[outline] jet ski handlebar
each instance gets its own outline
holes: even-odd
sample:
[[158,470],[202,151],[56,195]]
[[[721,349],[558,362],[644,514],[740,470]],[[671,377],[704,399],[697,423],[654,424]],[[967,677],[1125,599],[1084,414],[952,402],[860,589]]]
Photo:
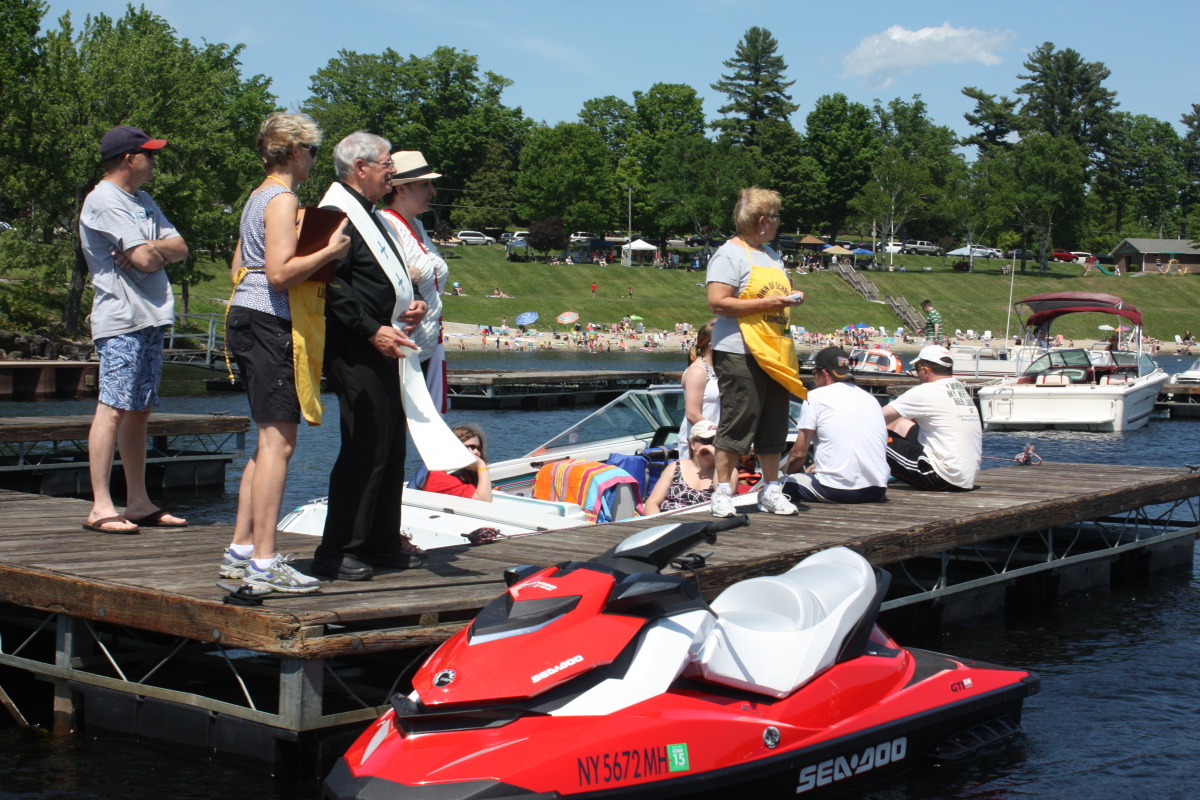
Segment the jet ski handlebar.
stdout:
[[748,518],[744,514],[729,518],[698,522],[673,522],[646,529],[630,536],[608,551],[591,560],[626,573],[649,572],[659,572],[678,556],[701,542],[714,543],[717,533],[748,525]]

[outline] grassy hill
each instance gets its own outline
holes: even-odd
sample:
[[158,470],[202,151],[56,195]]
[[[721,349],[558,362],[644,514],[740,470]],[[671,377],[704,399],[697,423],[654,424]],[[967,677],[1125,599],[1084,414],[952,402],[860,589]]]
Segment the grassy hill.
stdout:
[[[519,313],[534,310],[541,316],[535,327],[548,331],[559,313],[576,310],[585,322],[607,324],[628,315],[642,316],[649,328],[671,329],[682,320],[696,325],[711,317],[705,301],[704,273],[637,267],[580,265],[562,266],[505,262],[501,246],[446,248],[452,281],[459,281],[467,297],[445,296],[445,316],[449,321],[478,324],[498,324],[503,317],[511,326]],[[903,256],[906,272],[864,272],[883,294],[904,296],[915,306],[928,297],[942,314],[948,329],[991,330],[995,337],[1003,337],[1009,304],[1010,277],[1001,273],[1001,261],[977,260],[975,273],[954,272],[951,258]],[[1195,276],[1140,275],[1117,277],[1098,275],[1082,278],[1080,264],[1054,264],[1043,277],[1031,263],[1026,274],[1018,272],[1013,283],[1013,299],[1050,291],[1095,291],[1116,294],[1143,311],[1148,334],[1167,341],[1189,329],[1200,332],[1200,280]],[[894,328],[901,324],[885,305],[869,303],[833,274],[794,275],[793,283],[808,294],[805,304],[792,313],[793,322],[812,331],[829,332],[857,322]],[[208,270],[212,277],[189,288],[192,313],[222,312],[229,294],[228,269],[214,262]],[[1066,320],[1054,330],[1079,340],[1099,338],[1097,326],[1107,320],[1091,315]],[[57,319],[61,298],[50,292],[43,297],[46,319]],[[0,295],[13,291],[23,276],[0,267],[0,277],[18,277],[16,283],[0,282]],[[511,297],[487,298],[497,287]],[[590,298],[591,282],[598,284],[598,298]],[[1014,319],[1009,326],[1014,333],[1018,327]],[[634,299],[626,297],[632,286]]]

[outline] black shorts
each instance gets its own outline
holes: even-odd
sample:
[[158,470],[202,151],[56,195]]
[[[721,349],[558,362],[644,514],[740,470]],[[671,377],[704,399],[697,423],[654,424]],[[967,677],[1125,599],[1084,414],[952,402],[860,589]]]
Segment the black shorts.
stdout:
[[256,422],[301,422],[300,406],[296,389],[292,345],[291,321],[257,310],[234,305],[229,311],[226,328],[227,346],[238,366],[242,382],[246,389],[252,418]]
[[782,454],[787,448],[790,395],[784,387],[769,376],[757,363],[752,355],[715,351],[713,355],[713,367],[718,379],[721,413],[715,445],[718,449],[742,455],[750,454],[752,444],[757,454]]
[[938,474],[931,463],[918,439],[919,425],[914,423],[906,436],[901,437],[889,429],[886,454],[887,461],[894,478],[922,490],[959,492],[968,490],[950,483]]

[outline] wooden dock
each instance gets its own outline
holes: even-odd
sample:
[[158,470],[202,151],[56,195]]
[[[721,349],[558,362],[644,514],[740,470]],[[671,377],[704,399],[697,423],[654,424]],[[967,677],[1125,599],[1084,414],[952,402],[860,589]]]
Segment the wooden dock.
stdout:
[[43,400],[88,398],[97,396],[99,363],[95,361],[29,360],[0,360],[0,400]]
[[[21,416],[0,418],[0,487],[59,496],[90,496],[87,444],[92,415],[81,414],[56,416]],[[147,485],[152,488],[223,486],[225,466],[245,450],[245,435],[249,428],[249,419],[241,416],[165,413],[152,413],[147,430]],[[114,464],[115,486],[124,485],[119,459]]]
[[[196,525],[187,529],[147,529],[137,536],[101,535],[81,530],[88,503],[0,491],[0,664],[37,675],[55,686],[56,728],[72,730],[79,707],[122,708],[121,714],[87,713],[88,724],[107,730],[133,725],[139,738],[153,738],[152,726],[138,712],[150,700],[175,715],[191,715],[203,749],[219,751],[218,721],[240,720],[283,740],[347,727],[357,730],[377,713],[413,660],[457,630],[503,590],[502,571],[509,566],[586,559],[660,520],[641,520],[557,531],[479,546],[436,551],[421,569],[380,574],[366,583],[334,582],[315,595],[272,595],[258,608],[224,604],[215,569],[232,533],[229,525]],[[974,570],[988,548],[1004,550],[1015,537],[1034,536],[1034,561],[1048,553],[1059,562],[1036,567],[1064,571],[1084,556],[1079,525],[1100,526],[1106,563],[1134,550],[1157,548],[1176,560],[1190,560],[1199,522],[1200,473],[1192,470],[1098,464],[1046,464],[1039,467],[1012,466],[982,471],[977,490],[967,493],[922,493],[900,486],[890,488],[888,503],[853,506],[812,506],[793,518],[750,513],[750,526],[722,534],[699,578],[708,599],[732,582],[755,575],[779,573],[815,551],[838,545],[850,547],[877,564],[909,566],[922,558],[946,570],[961,562]],[[183,667],[158,669],[172,660],[205,665],[207,680],[232,682],[222,660],[236,673],[243,664],[242,685],[201,689],[197,675]],[[296,566],[303,572],[318,541],[314,537],[280,533],[280,550],[297,554]],[[1012,551],[987,583],[1003,592],[1026,566]],[[375,664],[377,685],[366,679]]]

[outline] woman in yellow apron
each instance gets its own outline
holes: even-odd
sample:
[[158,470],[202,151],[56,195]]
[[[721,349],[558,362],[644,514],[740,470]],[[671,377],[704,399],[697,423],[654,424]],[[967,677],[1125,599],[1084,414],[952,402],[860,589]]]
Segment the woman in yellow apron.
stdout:
[[231,545],[226,550],[219,570],[222,577],[239,578],[254,588],[295,593],[318,591],[321,581],[297,572],[276,551],[276,527],[284,492],[288,463],[294,448],[303,404],[306,418],[319,423],[319,385],[320,367],[311,375],[308,356],[320,353],[324,335],[322,286],[302,284],[320,267],[345,255],[350,242],[342,222],[322,249],[308,256],[296,256],[298,204],[294,187],[308,177],[322,134],[310,118],[300,114],[274,114],[263,121],[255,144],[265,167],[266,177],[248,198],[240,221],[240,236],[231,271],[235,287],[226,321],[226,346],[237,363],[257,429],[257,449],[247,463],[240,485],[237,520]]
[[755,450],[762,473],[758,503],[760,510],[775,514],[796,514],[799,510],[782,493],[779,481],[780,455],[787,449],[789,395],[806,396],[798,375],[796,357],[789,327],[790,309],[803,303],[804,293],[793,291],[780,256],[768,245],[778,232],[781,197],[777,192],[754,187],[741,191],[733,213],[738,232],[710,258],[707,273],[707,297],[710,310],[718,316],[713,331],[713,366],[720,390],[721,413],[716,440],[716,487],[710,505],[714,516],[725,517],[734,515],[733,494],[739,457]]

